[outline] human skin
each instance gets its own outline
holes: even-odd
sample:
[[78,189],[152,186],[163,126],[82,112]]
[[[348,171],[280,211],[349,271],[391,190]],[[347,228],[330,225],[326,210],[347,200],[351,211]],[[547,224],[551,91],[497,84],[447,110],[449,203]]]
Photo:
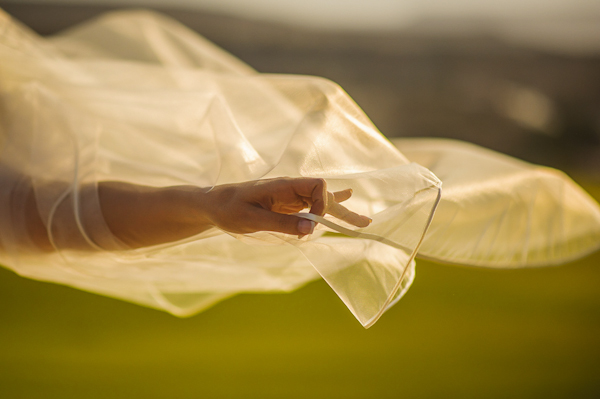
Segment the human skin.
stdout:
[[209,190],[192,186],[179,186],[163,188],[153,188],[122,183],[105,182],[99,185],[99,197],[106,223],[114,234],[129,247],[135,248],[175,241],[198,234],[214,226],[230,233],[245,234],[260,231],[271,231],[300,236],[312,233],[314,226],[313,222],[290,215],[309,207],[311,213],[321,216],[328,213],[358,227],[369,226],[370,219],[350,211],[338,203],[349,199],[352,193],[350,189],[332,193],[328,192],[325,180],[316,178],[278,178],[215,186]]
[[[339,204],[352,196],[352,190],[348,189],[334,193],[328,192],[325,180],[317,178],[277,178],[232,184],[218,185],[210,189],[188,185],[157,188],[121,182],[98,182],[97,192],[104,221],[113,235],[128,248],[139,248],[176,241],[196,235],[213,227],[236,234],[245,234],[260,231],[274,231],[301,237],[313,233],[314,222],[291,215],[309,207],[311,213],[321,216],[327,213],[358,227],[367,227],[371,221],[368,217],[356,214]],[[26,222],[30,238],[38,248],[48,252],[54,250],[47,233],[45,225],[39,215],[33,192],[26,200],[27,217]],[[70,247],[84,250],[75,241]],[[103,247],[108,250],[121,249]]]

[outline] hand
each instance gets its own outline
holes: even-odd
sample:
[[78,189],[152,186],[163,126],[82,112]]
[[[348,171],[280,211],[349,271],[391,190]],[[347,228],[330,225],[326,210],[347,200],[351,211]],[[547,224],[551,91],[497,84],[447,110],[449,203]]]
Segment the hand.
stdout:
[[204,217],[213,225],[229,232],[242,234],[260,231],[272,231],[301,236],[312,233],[314,229],[314,222],[291,215],[309,207],[311,213],[322,216],[327,213],[358,227],[366,227],[371,223],[371,219],[357,214],[339,204],[352,196],[352,190],[348,189],[332,193],[327,191],[325,180],[317,178],[275,178],[277,179],[261,180],[242,183],[216,186],[205,194],[205,205],[201,207],[205,212]]
[[120,182],[102,182],[98,184],[98,194],[104,219],[111,232],[129,248],[138,248],[180,240],[200,233],[212,227],[239,234],[251,233],[259,231],[274,231],[302,237],[313,232],[314,222],[291,215],[309,207],[311,213],[321,216],[327,213],[358,227],[367,227],[371,221],[368,217],[356,214],[339,204],[351,197],[351,189],[328,193],[325,180],[316,178],[278,178],[233,184],[219,185],[209,189],[192,186],[177,186],[158,188],[136,185]]

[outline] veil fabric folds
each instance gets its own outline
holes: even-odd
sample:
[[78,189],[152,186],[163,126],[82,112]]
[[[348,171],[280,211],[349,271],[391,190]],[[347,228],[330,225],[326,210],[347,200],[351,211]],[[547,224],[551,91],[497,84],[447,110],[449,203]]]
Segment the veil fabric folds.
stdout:
[[[369,327],[407,291],[414,277],[416,255],[447,262],[493,267],[517,267],[560,263],[596,250],[600,245],[600,210],[594,201],[566,177],[471,145],[449,141],[405,139],[390,143],[338,85],[317,77],[259,74],[240,61],[179,24],[160,15],[144,11],[113,12],[48,39],[39,37],[0,11],[0,171],[3,177],[0,195],[0,264],[26,277],[58,283],[160,309],[179,316],[192,315],[225,298],[241,292],[289,291],[322,276],[364,326]],[[214,229],[182,241],[141,249],[129,249],[114,236],[104,222],[96,188],[100,181],[120,181],[149,186],[195,185],[203,187],[283,176],[324,177],[330,190],[354,189],[347,207],[374,220],[369,227],[358,229],[329,216],[318,224],[314,234],[303,239],[268,232],[236,236]],[[25,224],[26,185],[32,185],[38,211],[53,245],[53,251],[36,250]]]

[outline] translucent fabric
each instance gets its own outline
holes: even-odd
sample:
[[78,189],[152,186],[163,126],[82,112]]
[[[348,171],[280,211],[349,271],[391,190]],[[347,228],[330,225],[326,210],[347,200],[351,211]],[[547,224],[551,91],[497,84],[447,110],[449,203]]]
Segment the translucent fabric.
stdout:
[[595,201],[561,171],[531,164],[467,143],[452,140],[436,139],[397,139],[393,142],[412,160],[428,168],[442,180],[444,185],[443,195],[433,222],[419,251],[419,256],[449,263],[502,268],[554,265],[573,260],[600,248],[600,209]]
[[[160,309],[179,316],[192,315],[222,299],[241,292],[289,291],[322,276],[364,326],[369,327],[407,291],[413,278],[416,254],[447,262],[496,267],[514,267],[565,262],[600,247],[600,211],[597,204],[565,176],[471,146],[448,141],[400,140],[395,143],[408,157],[386,140],[342,89],[328,80],[313,77],[260,74],[195,34],[167,18],[148,12],[115,12],[51,38],[40,38],[0,12],[0,170],[2,178],[0,197],[0,263],[23,276],[63,284]],[[130,249],[113,235],[104,220],[97,191],[98,181],[119,181],[157,187],[187,184],[203,187],[283,176],[324,177],[330,190],[354,189],[347,207],[374,220],[369,227],[357,229],[331,217],[299,216],[320,221],[314,234],[301,239],[279,233],[229,234],[214,228],[190,239],[141,249]],[[27,229],[25,205],[31,199],[31,186],[36,206],[51,242],[51,250],[36,248],[34,233]],[[443,177],[447,189],[441,195],[441,181],[413,159]]]

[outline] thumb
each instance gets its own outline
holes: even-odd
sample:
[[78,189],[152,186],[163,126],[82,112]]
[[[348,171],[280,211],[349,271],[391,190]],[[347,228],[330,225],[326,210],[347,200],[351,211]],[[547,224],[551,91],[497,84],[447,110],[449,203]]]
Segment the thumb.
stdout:
[[278,213],[260,208],[259,207],[256,222],[256,230],[279,232],[292,235],[299,235],[301,236],[312,233],[314,229],[314,222],[305,219],[290,215]]

